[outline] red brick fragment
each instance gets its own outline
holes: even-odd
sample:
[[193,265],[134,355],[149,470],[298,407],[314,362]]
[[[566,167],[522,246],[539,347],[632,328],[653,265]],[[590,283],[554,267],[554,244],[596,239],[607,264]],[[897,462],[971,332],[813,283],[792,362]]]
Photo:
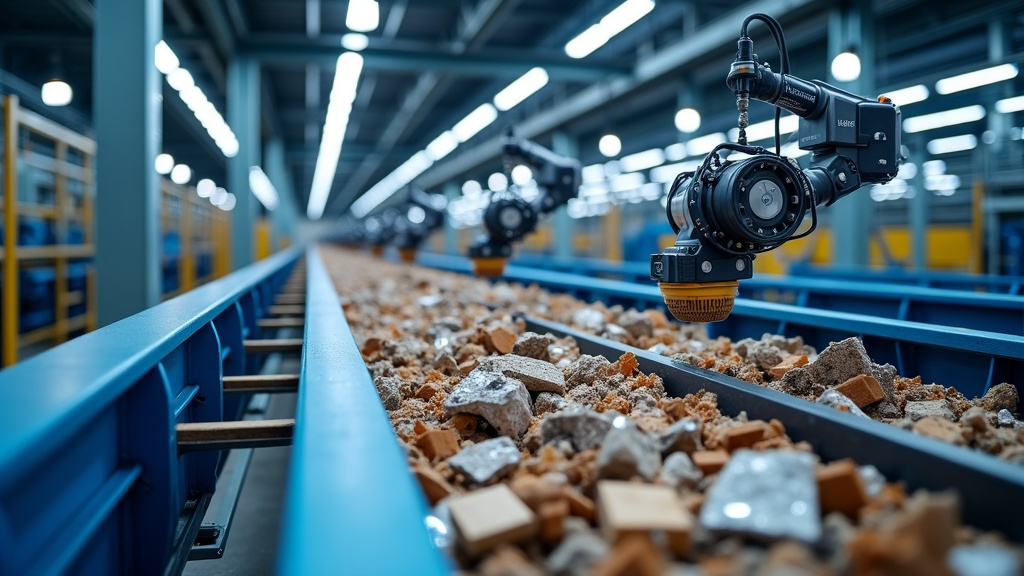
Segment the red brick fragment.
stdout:
[[749,448],[758,442],[762,441],[765,436],[765,426],[763,422],[759,421],[754,421],[727,429],[725,432],[725,445],[729,453],[741,448]]
[[418,463],[413,466],[413,471],[423,490],[429,502],[432,506],[442,499],[454,493],[454,488],[445,480],[443,476],[428,465],[422,463]]
[[492,348],[496,351],[502,354],[508,354],[512,352],[517,336],[512,332],[502,326],[499,326],[491,329],[487,332],[489,341]]
[[648,534],[638,533],[629,535],[621,539],[604,561],[596,567],[592,573],[595,576],[659,576],[665,573],[665,563],[661,553],[652,541]]
[[862,374],[849,379],[835,387],[835,390],[850,398],[860,409],[864,407],[884,399],[885,395],[876,379],[872,376]]
[[852,460],[846,459],[818,468],[816,475],[820,505],[822,514],[838,511],[855,520],[857,519],[860,509],[868,503],[868,499],[863,482],[856,465]]
[[703,451],[697,451],[690,455],[694,464],[706,475],[712,474],[721,470],[729,460],[729,453],[723,450],[707,450]]
[[417,447],[423,452],[426,457],[432,461],[436,459],[444,459],[454,455],[459,452],[458,435],[454,430],[448,429],[443,430],[437,429],[432,429],[420,434],[415,441]]
[[785,373],[794,368],[804,366],[808,364],[808,357],[804,354],[794,354],[789,356],[781,362],[769,370],[770,373],[775,380],[781,379],[785,374]]

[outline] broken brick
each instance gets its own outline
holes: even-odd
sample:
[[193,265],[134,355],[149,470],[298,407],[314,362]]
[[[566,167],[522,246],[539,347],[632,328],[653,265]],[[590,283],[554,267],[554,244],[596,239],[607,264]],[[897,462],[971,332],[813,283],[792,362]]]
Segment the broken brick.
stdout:
[[455,429],[461,434],[465,436],[468,436],[476,432],[478,425],[477,419],[474,415],[460,413],[452,416],[449,421]]
[[594,576],[659,576],[665,573],[665,563],[660,552],[647,534],[630,534],[617,543],[607,558],[590,573]]
[[721,470],[729,460],[729,453],[723,450],[706,450],[694,452],[691,456],[693,462],[706,476],[717,472]]
[[545,501],[539,507],[538,514],[540,519],[539,534],[542,541],[549,545],[561,541],[565,534],[564,520],[569,514],[569,503],[564,499]]
[[438,392],[437,388],[430,384],[425,384],[419,388],[416,393],[416,397],[425,400],[429,400]]
[[868,503],[868,498],[863,481],[854,460],[846,459],[818,468],[816,475],[816,480],[818,488],[820,509],[823,515],[836,511],[840,512],[852,519],[857,519],[859,510]]
[[884,393],[879,383],[873,376],[862,374],[849,379],[835,387],[836,390],[849,398],[860,408],[879,402],[885,398]]
[[693,516],[684,507],[673,488],[666,486],[633,483],[629,482],[604,480],[597,483],[600,522],[607,538],[613,542],[618,542],[625,536],[639,532],[663,531],[666,535],[670,548],[677,554],[684,554],[689,549],[690,535],[694,525]]
[[458,435],[454,430],[448,429],[443,430],[437,429],[432,429],[425,432],[416,437],[415,444],[422,451],[426,457],[432,461],[436,459],[444,459],[454,455],[459,452]]
[[507,354],[512,352],[517,336],[512,332],[502,326],[498,326],[487,331],[488,341],[491,347],[496,351],[502,354]]
[[794,354],[789,356],[769,370],[769,371],[773,378],[777,380],[780,379],[791,369],[804,366],[808,364],[808,358],[806,354]]
[[530,538],[537,530],[536,516],[515,494],[509,487],[502,483],[494,486],[477,490],[449,501],[448,506],[462,547],[470,556],[477,556],[504,543],[513,543]]
[[724,434],[725,445],[729,453],[741,448],[748,448],[763,440],[765,435],[765,427],[763,422],[759,421],[754,421],[727,429]]
[[567,486],[563,491],[564,496],[569,505],[570,514],[583,519],[591,523],[595,522],[596,510],[594,502],[576,490]]
[[443,476],[431,467],[422,463],[418,463],[413,466],[413,472],[420,484],[428,501],[432,506],[438,504],[436,503],[455,492],[454,488],[445,480]]

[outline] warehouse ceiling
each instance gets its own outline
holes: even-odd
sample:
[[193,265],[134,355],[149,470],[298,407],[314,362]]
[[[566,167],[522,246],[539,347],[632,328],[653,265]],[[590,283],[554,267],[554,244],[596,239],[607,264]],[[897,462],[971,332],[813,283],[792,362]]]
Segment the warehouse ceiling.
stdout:
[[[499,114],[496,120],[425,172],[418,181],[434,189],[455,178],[480,177],[499,168],[493,143],[507,126],[523,127],[529,136],[548,143],[554,130],[566,132],[576,141],[583,163],[599,161],[596,140],[603,131],[615,129],[622,137],[624,154],[680,141],[671,118],[684,99],[700,110],[708,129],[725,130],[734,123],[734,109],[722,80],[731,60],[737,30],[715,28],[724,19],[770,6],[778,9],[789,39],[794,69],[800,76],[826,78],[828,14],[832,3],[812,0],[767,2],[659,0],[652,11],[585,58],[568,58],[564,45],[621,4],[621,0],[379,0],[379,26],[368,34],[362,68],[325,215],[341,216],[356,199],[533,66],[545,67],[549,83],[522,103]],[[233,58],[253,58],[261,63],[262,140],[282,142],[297,206],[306,208],[346,24],[347,0],[164,0],[164,40],[225,119],[227,70]],[[877,88],[890,89],[992,60],[993,22],[1001,23],[1003,61],[1017,61],[1024,47],[1023,2],[875,0],[876,28]],[[0,0],[0,67],[4,89],[25,94],[22,101],[75,128],[88,131],[91,113],[91,44],[95,10],[91,0]],[[226,158],[173,89],[163,82],[163,150],[193,168],[194,177],[225,181]],[[47,110],[32,99],[31,90],[56,75],[66,79],[76,92],[71,107]],[[764,58],[776,58],[768,37],[754,37]],[[665,63],[664,69],[647,74],[653,63]]]

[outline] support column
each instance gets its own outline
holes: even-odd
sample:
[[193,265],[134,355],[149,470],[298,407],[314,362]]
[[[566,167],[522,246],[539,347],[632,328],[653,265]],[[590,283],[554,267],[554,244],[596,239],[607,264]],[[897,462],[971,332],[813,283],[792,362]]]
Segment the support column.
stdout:
[[914,197],[910,199],[909,212],[909,220],[911,235],[912,263],[915,270],[922,271],[926,270],[928,261],[927,240],[928,208],[931,192],[924,188],[923,164],[926,159],[924,139],[918,136],[907,142],[907,146],[910,151],[908,162],[916,165],[918,171],[907,183],[914,191]]
[[[264,170],[278,193],[278,207],[270,213],[270,218],[274,228],[273,249],[278,250],[285,248],[285,244],[295,243],[294,228],[298,213],[295,201],[296,197],[293,190],[291,173],[285,161],[284,146],[283,141],[278,137],[267,142],[264,149],[263,162]],[[284,242],[286,237],[289,242]]]
[[227,102],[228,122],[240,143],[237,156],[228,159],[228,191],[235,195],[237,204],[231,214],[231,248],[233,269],[239,269],[253,262],[255,257],[254,233],[259,204],[249,189],[248,174],[250,167],[260,164],[260,72],[258,63],[253,59],[236,57],[229,63],[228,72]]
[[95,4],[93,95],[94,120],[97,144],[95,220],[98,326],[104,326],[153,306],[160,301],[159,190],[154,164],[161,138],[161,80],[154,64],[155,46],[162,36],[162,0],[97,0]]
[[[563,205],[553,212],[550,221],[554,229],[554,239],[553,256],[558,259],[571,259],[574,255],[574,220],[568,216],[567,207]],[[553,133],[552,152],[574,158],[579,158],[578,143],[571,135],[564,132]]]
[[[875,87],[875,72],[874,29],[870,4],[855,2],[841,8],[834,8],[829,16],[828,57],[829,82],[842,89],[863,96],[871,96]],[[833,263],[838,266],[865,266],[869,264],[869,240],[872,227],[871,218],[873,206],[867,189],[862,189],[839,201],[836,206],[826,210],[829,214],[833,236]],[[831,61],[837,54],[853,48],[861,60],[861,73],[859,79],[849,82],[838,82],[831,74]]]
[[[444,253],[450,255],[457,255],[458,249],[458,232],[452,224],[449,217],[446,213],[446,223],[444,227]],[[461,190],[460,185],[456,182],[449,182],[444,186],[443,193],[449,202],[461,196]]]

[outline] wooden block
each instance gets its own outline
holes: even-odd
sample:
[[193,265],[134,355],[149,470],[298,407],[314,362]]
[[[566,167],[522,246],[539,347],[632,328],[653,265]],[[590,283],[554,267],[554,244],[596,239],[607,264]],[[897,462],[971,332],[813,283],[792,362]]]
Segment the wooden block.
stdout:
[[846,459],[818,468],[816,475],[820,505],[822,514],[838,511],[855,520],[858,518],[859,510],[868,503],[868,498],[861,478],[854,460]]
[[665,573],[665,563],[661,553],[647,534],[630,534],[619,541],[608,556],[590,573],[594,576],[659,576]]
[[691,458],[694,464],[706,475],[715,473],[722,469],[728,461],[729,457],[729,453],[723,450],[706,450],[702,451],[697,451],[691,454]]
[[441,474],[428,465],[421,463],[416,463],[413,467],[413,471],[423,490],[425,495],[432,506],[437,504],[437,502],[455,492],[454,488],[447,482]]
[[785,373],[794,368],[803,366],[808,364],[808,357],[804,354],[795,354],[791,355],[771,369],[769,371],[775,380],[781,379],[785,374]]
[[835,387],[835,390],[850,398],[858,407],[862,408],[886,398],[879,384],[875,378],[871,376],[862,374],[854,377]]
[[445,459],[458,453],[459,449],[458,438],[458,434],[454,430],[448,429],[443,430],[437,429],[431,429],[417,436],[415,443],[418,448],[423,452],[426,457],[432,461],[438,459]]
[[304,316],[305,312],[305,305],[295,305],[291,304],[287,305],[282,304],[280,305],[272,305],[268,307],[267,314],[273,316],[284,316],[289,315],[300,316]]
[[498,352],[502,354],[508,354],[512,352],[517,336],[512,332],[502,326],[498,326],[488,331],[487,334],[492,347]]
[[537,527],[536,516],[505,484],[500,484],[477,490],[457,498],[453,498],[448,505],[458,536],[461,547],[471,556],[477,556],[504,543],[513,543],[528,539],[536,533]]
[[545,501],[540,505],[538,513],[539,519],[539,535],[542,541],[547,544],[554,544],[562,540],[565,534],[564,521],[565,517],[569,515],[569,504],[567,500],[563,499]]
[[755,421],[730,428],[725,431],[725,444],[728,451],[731,452],[741,448],[748,448],[764,439],[765,431],[765,424],[760,421]]
[[284,338],[280,339],[262,339],[246,340],[242,343],[246,354],[264,354],[297,352],[301,352],[303,342],[303,338]]
[[566,486],[563,491],[564,496],[569,505],[571,515],[582,518],[593,524],[596,518],[596,508],[594,502],[590,499],[571,487]]
[[618,542],[623,536],[639,532],[664,531],[674,552],[684,554],[689,548],[690,536],[694,523],[693,516],[685,508],[673,488],[666,486],[642,484],[620,481],[604,480],[597,483],[598,503],[600,523],[608,539],[613,542]]
[[418,398],[425,400],[430,400],[439,390],[429,383],[425,384],[418,389],[415,395]]

